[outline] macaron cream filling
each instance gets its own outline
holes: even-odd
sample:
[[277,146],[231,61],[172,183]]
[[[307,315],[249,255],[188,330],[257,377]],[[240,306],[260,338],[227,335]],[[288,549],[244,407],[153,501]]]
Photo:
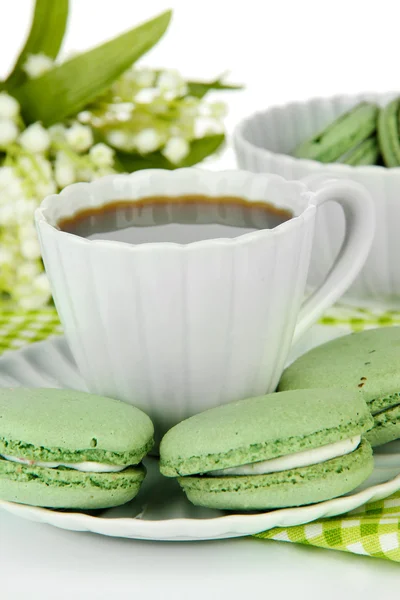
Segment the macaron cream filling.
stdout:
[[64,447],[46,446],[39,444],[35,445],[31,443],[10,438],[0,437],[0,456],[9,456],[31,461],[40,462],[72,464],[91,462],[108,465],[114,465],[118,467],[138,464],[141,460],[153,446],[153,439],[152,437],[135,447],[130,448],[126,450],[120,450],[116,451],[99,447],[97,439],[88,440],[89,444],[92,442],[92,447],[84,447],[81,449],[71,449]]
[[325,445],[320,447],[282,456],[272,459],[250,463],[234,467],[207,472],[207,475],[219,477],[223,476],[258,475],[272,473],[316,465],[332,459],[347,455],[357,449],[361,441],[361,436],[354,436],[352,438]]
[[37,461],[14,457],[2,454],[0,456],[6,460],[26,465],[47,468],[54,468],[63,467],[72,469],[83,472],[94,473],[105,473],[120,472],[129,466],[127,465],[122,465],[120,466],[116,465],[97,463],[99,462],[88,461],[76,463],[50,462],[42,461]]

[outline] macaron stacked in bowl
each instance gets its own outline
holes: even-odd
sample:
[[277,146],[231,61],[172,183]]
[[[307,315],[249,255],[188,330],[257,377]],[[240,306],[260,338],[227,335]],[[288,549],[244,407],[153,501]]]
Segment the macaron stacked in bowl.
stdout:
[[377,132],[379,109],[374,103],[362,102],[330,124],[311,138],[301,143],[295,148],[293,155],[297,158],[310,159],[325,163],[339,162],[354,166],[358,165],[375,164],[379,161],[380,155]]
[[400,167],[400,98],[396,98],[380,109],[374,102],[362,102],[336,119],[326,127],[311,138],[301,143],[294,149],[293,156],[300,159],[308,159],[326,163],[333,163],[337,162],[353,166],[370,165],[383,165],[387,167]]

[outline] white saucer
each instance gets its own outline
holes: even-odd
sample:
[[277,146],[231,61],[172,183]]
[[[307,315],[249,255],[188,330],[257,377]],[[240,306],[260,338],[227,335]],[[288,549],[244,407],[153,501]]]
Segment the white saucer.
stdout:
[[[30,520],[50,524],[63,529],[92,532],[111,536],[151,540],[208,540],[245,536],[276,527],[292,526],[344,513],[354,509],[369,501],[374,501],[385,498],[400,489],[400,441],[389,444],[378,449],[375,456],[375,469],[370,478],[356,490],[343,497],[310,506],[246,514],[236,514],[196,507],[189,503],[175,481],[162,477],[159,473],[156,459],[146,459],[148,474],[137,498],[122,507],[87,513],[70,512],[32,507],[0,500],[0,507],[14,514]],[[72,357],[63,338],[51,338],[46,341],[30,345],[23,349],[5,353],[0,359],[0,386],[59,387],[86,390]],[[330,339],[348,333],[346,329],[315,326],[294,349],[289,362],[308,349]]]

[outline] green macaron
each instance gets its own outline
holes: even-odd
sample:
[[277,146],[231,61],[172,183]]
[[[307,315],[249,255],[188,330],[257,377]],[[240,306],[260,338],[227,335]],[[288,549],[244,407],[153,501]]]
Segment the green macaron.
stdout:
[[347,154],[342,157],[339,162],[352,166],[373,165],[377,165],[380,155],[380,149],[378,143],[377,137],[374,136],[367,139],[357,146],[351,149]]
[[394,440],[400,437],[400,327],[384,327],[355,333],[338,338],[313,349],[299,358],[286,369],[279,384],[279,390],[289,390],[305,388],[335,388],[355,391],[366,401],[374,419],[374,428],[365,436],[374,447]]
[[378,120],[378,138],[380,147],[384,162],[387,167],[396,167],[400,166],[400,98],[397,98],[381,109]]
[[113,399],[70,390],[46,389],[0,388],[0,499],[43,507],[91,509],[117,506],[130,500],[136,495],[145,476],[145,471],[141,461],[153,445],[153,425],[148,416],[135,407]]
[[253,510],[304,505],[322,501],[342,495],[357,487],[371,474],[373,467],[372,451],[369,443],[359,437],[372,427],[373,422],[367,407],[361,396],[354,392],[339,393],[329,390],[302,390],[265,395],[220,406],[191,417],[172,428],[164,437],[160,446],[160,471],[166,477],[176,477],[191,503],[212,508],[235,510]]
[[[310,139],[300,144],[295,150],[293,154],[296,158],[310,159],[325,163],[335,162],[357,148],[361,144],[375,134],[377,127],[377,122],[379,109],[375,104],[367,102],[362,102],[340,116],[321,131],[320,131]],[[362,154],[365,160],[366,150],[364,147]],[[367,148],[369,156],[371,153],[371,147]]]

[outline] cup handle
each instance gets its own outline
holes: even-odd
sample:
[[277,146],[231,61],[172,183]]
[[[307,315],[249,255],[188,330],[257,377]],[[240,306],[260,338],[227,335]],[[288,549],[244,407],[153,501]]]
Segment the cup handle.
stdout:
[[338,203],[343,209],[346,223],[345,236],[342,246],[336,259],[323,282],[305,301],[301,307],[292,342],[295,343],[312,324],[322,315],[325,310],[337,301],[355,279],[365,262],[372,246],[375,229],[375,208],[372,198],[365,188],[355,182],[347,180],[328,179],[326,175],[318,174],[301,179],[310,190],[316,192],[309,204],[315,205],[317,209],[327,202],[333,201]]

